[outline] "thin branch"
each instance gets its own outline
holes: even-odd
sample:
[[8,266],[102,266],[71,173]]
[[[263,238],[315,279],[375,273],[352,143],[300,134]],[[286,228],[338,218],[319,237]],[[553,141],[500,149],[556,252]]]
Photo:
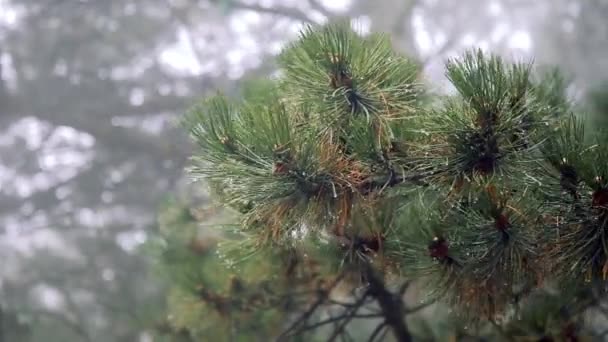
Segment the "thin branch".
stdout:
[[258,4],[252,4],[242,3],[236,2],[238,3],[232,3],[231,6],[236,9],[247,10],[251,10],[256,12],[281,16],[301,21],[310,24],[316,24],[316,22],[306,15],[304,12],[291,7],[283,6],[277,4],[270,7],[263,6]]
[[317,299],[315,301],[299,318],[294,321],[292,325],[283,332],[277,339],[279,341],[284,341],[286,337],[292,334],[291,332],[295,330],[300,326],[308,321],[312,317],[314,313],[319,307],[325,303],[328,297],[331,292],[341,281],[345,277],[345,272],[342,272],[331,284],[328,289],[318,289],[317,293],[318,293]]
[[376,273],[372,265],[366,263],[366,274],[369,284],[368,290],[370,295],[376,299],[384,315],[386,324],[391,327],[394,335],[399,342],[409,342],[413,340],[405,321],[405,310],[402,298],[397,296],[389,291],[385,286],[384,282]]
[[325,16],[325,17],[330,18],[334,16],[334,14],[326,8],[317,0],[309,0],[309,4],[312,9],[320,13]]
[[[330,304],[337,305],[345,307],[352,307],[356,305],[356,303],[355,302],[351,303],[347,302],[343,302],[332,299],[328,299],[328,303]],[[372,300],[370,299],[368,299],[368,302]]]
[[376,327],[370,336],[368,340],[368,342],[374,342],[376,339],[382,332],[382,331],[386,329],[386,326],[387,328],[386,322],[382,322]]
[[436,303],[433,301],[429,301],[429,302],[421,304],[417,306],[410,308],[408,308],[405,310],[407,314],[415,313],[421,310],[434,304]]
[[346,318],[347,318],[348,315],[341,315],[339,316],[334,316],[326,320],[320,321],[316,323],[297,329],[299,330],[293,335],[300,334],[301,334],[306,331],[315,329],[325,325],[337,322]]
[[376,318],[381,317],[381,314],[363,314],[359,315],[355,314],[357,309],[353,307],[346,310],[347,312],[344,314],[336,316],[333,316],[325,320],[320,321],[300,328],[295,332],[291,335],[296,335],[301,334],[306,331],[313,330],[322,326],[329,324],[338,322],[342,320],[350,320],[354,318]]
[[303,313],[299,318],[295,320],[293,324],[288,328],[279,336],[278,341],[283,341],[285,337],[291,334],[291,332],[297,329],[302,324],[306,323],[314,313],[324,302],[327,295],[324,291],[320,291],[316,301],[310,306],[308,310]]
[[340,324],[334,331],[328,340],[328,342],[332,342],[336,340],[340,336],[344,333],[345,328],[355,316],[356,313],[359,309],[364,304],[368,297],[368,292],[366,292],[356,301],[354,306],[348,309],[350,315],[343,320]]
[[385,341],[385,338],[389,330],[385,328],[381,334],[378,339],[378,341]]
[[405,294],[406,292],[409,288],[411,284],[412,283],[408,280],[401,285],[398,292],[400,296],[406,295]]
[[405,183],[424,184],[423,179],[436,175],[444,171],[441,167],[434,170],[423,172],[397,175],[395,171],[391,170],[390,174],[383,179],[371,178],[365,181],[358,186],[360,193],[364,195],[368,194],[376,190],[379,190],[399,185]]

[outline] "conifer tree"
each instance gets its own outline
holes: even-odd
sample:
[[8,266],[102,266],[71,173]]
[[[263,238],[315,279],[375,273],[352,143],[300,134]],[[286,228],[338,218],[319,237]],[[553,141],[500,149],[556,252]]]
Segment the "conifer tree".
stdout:
[[603,333],[598,316],[606,310],[602,305],[608,273],[608,142],[589,136],[565,93],[566,84],[557,71],[542,72],[529,63],[512,63],[476,49],[446,62],[445,73],[455,91],[442,96],[428,91],[419,64],[393,51],[388,37],[379,33],[361,37],[344,23],[308,28],[279,55],[280,76],[248,85],[238,100],[220,95],[202,101],[183,120],[197,147],[190,174],[204,183],[224,211],[225,223],[208,223],[222,233],[215,244],[198,239],[202,227],[186,204],[175,203],[168,208],[171,219],[163,221],[158,259],[173,283],[170,328],[193,340],[259,341],[376,341],[489,340],[574,341],[597,338]]

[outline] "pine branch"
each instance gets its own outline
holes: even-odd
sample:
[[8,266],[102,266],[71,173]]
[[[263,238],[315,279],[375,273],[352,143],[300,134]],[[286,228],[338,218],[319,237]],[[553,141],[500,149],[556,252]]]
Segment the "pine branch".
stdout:
[[330,293],[344,278],[346,274],[345,272],[341,272],[337,278],[333,280],[329,287],[325,289],[319,288],[316,293],[316,298],[314,302],[309,306],[307,310],[302,313],[290,326],[281,333],[277,340],[280,341],[284,341],[291,336],[297,335],[302,328],[315,313],[321,306],[325,304],[328,298]]
[[[569,334],[576,334],[571,311],[584,303],[554,302],[537,310],[515,310],[514,319],[497,320],[539,289],[545,277],[588,289],[580,274],[590,283],[604,283],[608,275],[608,163],[608,147],[602,140],[590,147],[579,123],[562,117],[571,108],[564,98],[564,83],[557,75],[536,79],[529,64],[507,63],[499,57],[475,51],[447,63],[447,76],[459,93],[427,106],[419,97],[418,66],[393,52],[388,40],[376,34],[361,38],[346,23],[309,28],[279,56],[284,73],[271,91],[257,91],[258,100],[246,96],[244,103],[235,104],[227,98],[215,99],[189,118],[190,131],[201,147],[199,174],[221,189],[222,200],[230,205],[246,204],[242,227],[247,229],[252,253],[301,240],[308,257],[334,267],[321,268],[331,276],[338,272],[340,282],[347,269],[359,281],[367,281],[364,292],[353,296],[354,302],[343,303],[329,297],[336,282],[311,294],[305,307],[298,305],[296,318],[280,336],[280,340],[333,324],[330,340],[349,338],[347,325],[357,318],[383,318],[371,333],[371,342],[390,330],[398,341],[414,340],[406,317],[442,299],[455,308],[466,322],[483,321],[493,337],[537,335],[556,338],[555,324],[565,324]],[[381,258],[383,265],[400,274],[428,279],[429,302],[408,308],[403,299],[407,284],[394,292],[373,266]],[[341,314],[315,321],[322,307],[341,305]],[[380,310],[358,313],[370,299]],[[568,319],[561,318],[562,307],[567,307]],[[534,322],[546,322],[535,332]],[[400,185],[412,186],[401,192]],[[261,247],[260,240],[272,242]]]
[[372,265],[366,263],[365,268],[365,272],[368,282],[368,294],[376,299],[382,311],[385,322],[392,330],[398,341],[403,342],[413,341],[412,335],[409,331],[405,321],[405,314],[406,312],[402,298],[396,296],[385,287],[384,281],[380,278],[378,276]]
[[445,171],[443,168],[438,168],[430,171],[407,174],[402,174],[398,175],[394,170],[390,170],[389,175],[385,178],[381,179],[375,178],[368,179],[358,186],[359,192],[364,195],[366,195],[372,192],[406,183],[410,183],[420,185],[428,185],[424,181],[425,179],[439,174]]

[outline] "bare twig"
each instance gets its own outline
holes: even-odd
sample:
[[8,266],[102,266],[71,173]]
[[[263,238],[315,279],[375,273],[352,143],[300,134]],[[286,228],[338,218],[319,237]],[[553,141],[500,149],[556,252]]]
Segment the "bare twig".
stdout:
[[316,329],[322,326],[333,323],[337,322],[346,318],[349,315],[341,315],[337,316],[333,316],[325,320],[320,321],[300,328],[295,332],[294,331],[293,335],[301,334],[307,331]]
[[385,322],[383,322],[379,324],[378,325],[374,330],[370,336],[368,340],[368,342],[373,342],[375,341],[377,337],[379,337],[383,330],[386,330],[386,326],[387,327]]
[[340,336],[344,333],[344,329],[353,318],[355,318],[355,314],[368,298],[368,293],[367,291],[356,301],[354,306],[348,309],[349,315],[347,315],[337,327],[329,338],[327,342],[332,342],[336,340]]
[[[342,315],[333,316],[329,318],[297,329],[292,335],[298,335],[303,333],[307,331],[313,330],[325,325],[335,323],[342,321],[346,321],[347,323],[351,320],[357,318],[377,318],[382,316],[379,314],[356,314],[357,311],[361,306],[357,307],[349,307]],[[339,329],[337,327],[336,331]]]
[[311,24],[315,24],[317,23],[308,16],[304,12],[292,7],[289,7],[276,4],[271,7],[264,6],[257,4],[252,4],[236,2],[231,4],[232,7],[236,9],[247,10],[251,10],[260,13],[276,15],[285,17],[300,21],[306,23]]
[[341,272],[338,276],[331,284],[328,289],[321,289],[321,288],[317,290],[317,298],[303,314],[293,322],[293,324],[282,333],[277,339],[279,341],[284,341],[287,336],[293,335],[292,331],[296,331],[301,325],[306,324],[316,311],[320,307],[327,301],[329,295],[334,288],[341,282],[345,275],[345,272]]
[[384,330],[383,328],[383,331],[378,338],[378,341],[385,341],[385,338],[389,330],[389,329],[386,328],[386,325]]
[[[337,305],[345,307],[352,307],[356,305],[353,301],[353,303],[345,302],[338,301],[334,299],[328,299],[328,303],[330,304]],[[370,302],[371,300],[372,299],[368,298],[367,302]],[[365,302],[364,304],[366,304]]]

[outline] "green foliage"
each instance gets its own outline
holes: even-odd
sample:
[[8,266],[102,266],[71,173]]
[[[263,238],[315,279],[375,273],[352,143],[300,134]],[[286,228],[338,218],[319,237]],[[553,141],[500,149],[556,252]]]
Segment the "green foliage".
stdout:
[[[567,82],[554,70],[539,73],[531,64],[510,63],[497,56],[474,50],[446,63],[446,75],[457,92],[430,102],[421,99],[425,92],[419,80],[419,65],[393,52],[387,38],[381,35],[360,36],[344,23],[309,28],[278,58],[283,72],[279,78],[248,85],[239,101],[216,95],[193,109],[183,121],[199,148],[191,173],[207,182],[221,204],[236,209],[229,241],[221,244],[221,256],[229,266],[242,265],[239,275],[248,280],[249,291],[270,278],[273,284],[297,284],[314,289],[313,283],[326,284],[301,297],[289,292],[282,297],[300,298],[300,305],[290,306],[289,320],[257,333],[293,337],[335,322],[330,336],[348,336],[347,325],[362,311],[379,312],[362,316],[382,320],[370,333],[374,339],[389,327],[398,340],[469,338],[509,340],[527,337],[564,339],[588,333],[579,319],[586,308],[598,304],[595,296],[554,295],[548,290],[555,280],[574,292],[600,293],[608,273],[608,243],[604,237],[608,220],[608,145],[602,140],[591,144],[566,95]],[[205,279],[204,260],[180,259],[177,252],[174,280],[188,273],[180,267],[192,267],[190,292],[201,298],[200,285]],[[422,289],[423,306],[414,310],[401,296],[408,286],[398,286],[405,279],[414,280]],[[454,311],[437,321],[416,312],[436,300]],[[276,275],[295,265],[302,280],[280,282]],[[280,316],[279,301],[270,300],[259,314]],[[312,317],[324,317],[321,308],[329,310],[338,304],[342,314],[312,323]],[[248,300],[248,293],[223,292],[225,300]],[[337,283],[352,302],[335,304]],[[250,332],[248,324],[240,323],[238,333]],[[193,318],[191,329],[198,329]],[[255,266],[251,274],[246,265]]]
[[302,33],[301,38],[285,51],[279,58],[280,66],[284,69],[286,76],[284,80],[290,97],[294,102],[298,103],[314,105],[316,114],[321,115],[324,123],[330,125],[343,124],[346,114],[364,115],[368,120],[384,116],[403,115],[403,111],[411,109],[419,90],[415,83],[419,70],[418,66],[409,60],[394,53],[386,36],[376,35],[363,39],[346,27],[347,23],[335,26],[327,26],[320,29],[308,28]]
[[530,84],[530,76],[531,70],[529,65],[519,64],[506,65],[499,56],[487,56],[479,49],[475,52],[468,52],[459,60],[452,60],[447,63],[447,76],[460,94],[471,107],[479,116],[479,120],[490,123],[498,121],[498,114],[504,120],[506,116],[514,116],[520,113],[518,109],[526,102],[525,96]]
[[608,98],[606,95],[606,91],[608,84],[607,80],[597,87],[593,88],[588,92],[586,97],[587,103],[586,109],[588,118],[587,123],[590,130],[604,137],[606,137],[608,133]]
[[[168,319],[159,321],[156,325],[156,330],[159,336],[172,341],[201,341],[209,339],[220,341],[264,341],[267,336],[277,335],[286,313],[289,309],[292,298],[283,296],[287,288],[295,292],[306,290],[308,273],[295,271],[290,275],[285,274],[286,263],[294,262],[293,257],[283,252],[278,253],[259,253],[237,263],[227,263],[225,254],[218,245],[220,237],[214,235],[202,226],[200,221],[204,219],[207,223],[220,222],[225,213],[218,212],[213,208],[191,209],[177,201],[170,201],[163,208],[159,216],[161,235],[147,247],[155,256],[158,273],[167,278],[170,287],[167,302]],[[231,242],[225,236],[221,242]],[[275,262],[280,259],[285,262]]]

